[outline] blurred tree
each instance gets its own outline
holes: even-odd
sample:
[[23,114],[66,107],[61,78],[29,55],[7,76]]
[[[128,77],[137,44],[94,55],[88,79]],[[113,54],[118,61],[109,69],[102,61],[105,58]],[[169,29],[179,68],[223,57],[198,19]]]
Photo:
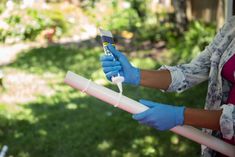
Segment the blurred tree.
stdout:
[[2,70],[0,70],[0,86],[1,88],[4,87],[3,84],[3,78],[4,76]]
[[233,1],[233,15],[235,15],[235,1]]
[[188,20],[186,14],[186,1],[184,0],[173,0],[174,10],[175,8],[176,23],[176,27],[179,33],[182,33],[187,30],[188,24]]
[[1,0],[0,3],[0,4],[4,4],[8,1],[6,0]]
[[[93,7],[95,7],[95,3],[99,1],[100,0],[63,0],[73,4],[77,6],[80,6],[84,8],[89,7],[95,8]],[[62,0],[58,0],[60,1]]]
[[148,5],[146,5],[149,0],[143,0],[145,1],[141,0],[130,0],[129,2],[131,3],[131,7],[135,10],[136,10],[137,13],[142,22],[144,22],[146,18],[147,6]]

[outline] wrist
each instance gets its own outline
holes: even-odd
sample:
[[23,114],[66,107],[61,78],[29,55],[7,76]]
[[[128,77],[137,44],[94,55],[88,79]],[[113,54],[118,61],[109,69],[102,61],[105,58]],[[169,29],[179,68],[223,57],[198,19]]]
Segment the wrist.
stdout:
[[140,69],[138,68],[133,67],[134,71],[133,69],[134,73],[133,71],[134,77],[133,75],[133,80],[132,84],[137,86],[140,85],[141,76],[140,73]]
[[179,106],[181,107],[176,107],[176,111],[175,114],[176,112],[176,117],[175,121],[176,125],[183,125],[184,123],[184,117],[185,107],[183,106]]

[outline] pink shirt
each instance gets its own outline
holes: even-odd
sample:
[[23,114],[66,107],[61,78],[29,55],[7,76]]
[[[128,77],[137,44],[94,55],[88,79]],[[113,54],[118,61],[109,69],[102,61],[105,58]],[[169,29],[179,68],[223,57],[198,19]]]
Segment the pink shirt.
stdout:
[[235,55],[234,55],[224,64],[221,74],[222,74],[222,78],[223,77],[227,80],[232,83],[232,86],[230,90],[229,95],[227,102],[227,103],[234,104],[235,106]]
[[[233,55],[224,65],[222,69],[221,76],[222,74],[222,77],[229,81],[231,84],[232,82],[232,86],[230,90],[227,102],[227,104],[231,104],[235,105],[235,55]],[[235,140],[233,137],[231,140],[223,139],[225,141],[231,144],[235,145]],[[223,156],[222,154],[221,156]]]

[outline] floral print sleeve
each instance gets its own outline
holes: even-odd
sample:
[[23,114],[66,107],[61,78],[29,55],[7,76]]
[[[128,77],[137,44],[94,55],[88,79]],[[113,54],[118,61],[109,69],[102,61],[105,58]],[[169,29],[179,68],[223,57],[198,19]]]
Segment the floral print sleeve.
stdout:
[[220,118],[220,129],[222,134],[225,139],[232,139],[234,135],[235,125],[235,106],[231,104],[227,104],[229,105],[222,105],[221,107],[223,110],[223,112]]
[[216,50],[221,49],[217,47],[219,46],[223,43],[225,38],[232,28],[233,28],[230,22],[235,20],[232,17],[231,21],[224,25],[217,34],[214,39],[199,55],[199,56],[194,59],[189,63],[175,66],[163,66],[158,70],[166,69],[170,71],[172,79],[172,81],[169,87],[166,91],[169,92],[183,92],[183,91],[208,79],[209,74],[211,66],[212,66],[212,61],[217,60],[218,56],[219,58],[221,56],[213,54]]
[[167,90],[168,92],[172,92],[176,91],[177,92],[181,92],[187,89],[204,81],[208,79],[209,72],[210,68],[210,59],[212,50],[210,49],[213,49],[211,44],[196,58],[189,63],[175,66],[163,66],[159,69],[165,69],[169,70],[171,74],[172,82],[168,89]]

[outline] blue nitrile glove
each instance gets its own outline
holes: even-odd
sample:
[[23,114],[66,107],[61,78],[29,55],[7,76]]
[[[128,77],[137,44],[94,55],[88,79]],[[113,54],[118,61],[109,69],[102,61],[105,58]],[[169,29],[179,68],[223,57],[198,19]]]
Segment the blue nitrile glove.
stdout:
[[139,102],[146,106],[150,108],[149,109],[141,113],[133,115],[133,119],[138,120],[141,124],[145,124],[155,128],[156,129],[163,131],[164,130],[168,130],[178,125],[183,125],[184,119],[184,113],[185,107],[180,106],[180,107],[162,104],[150,101],[144,100],[143,99]]
[[[101,56],[100,60],[102,65],[103,70],[108,80],[111,80],[112,75],[113,76],[117,76],[119,72],[119,74],[124,77],[124,83],[135,85],[139,85],[140,83],[140,71],[139,69],[132,66],[125,55],[115,49],[115,47],[110,44],[107,47],[107,48],[113,55],[113,56],[109,55],[105,55]],[[116,60],[114,60],[114,56],[115,57]]]

